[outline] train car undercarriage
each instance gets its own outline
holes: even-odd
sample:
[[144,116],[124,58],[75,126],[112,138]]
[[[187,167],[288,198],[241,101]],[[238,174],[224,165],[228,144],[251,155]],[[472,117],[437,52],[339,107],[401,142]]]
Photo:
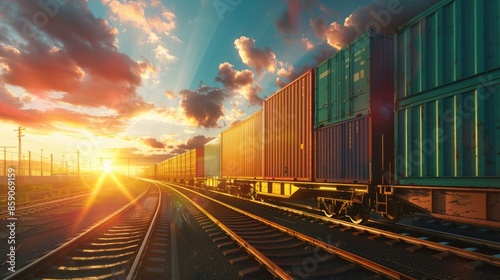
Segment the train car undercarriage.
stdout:
[[322,183],[264,180],[265,179],[197,178],[189,184],[206,189],[215,189],[234,195],[251,197],[255,199],[265,199],[300,200],[306,198],[316,199],[316,208],[329,217],[348,217],[353,223],[362,224],[367,223],[371,212],[379,213],[388,222],[397,222],[406,215],[417,213],[425,213],[439,219],[500,228],[500,191],[492,188],[457,188],[414,186],[384,185],[337,185]]

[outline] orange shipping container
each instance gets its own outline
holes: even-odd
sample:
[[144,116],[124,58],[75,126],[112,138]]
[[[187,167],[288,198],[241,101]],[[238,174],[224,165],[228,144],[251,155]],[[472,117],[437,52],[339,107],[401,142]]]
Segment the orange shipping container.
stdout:
[[264,101],[264,134],[265,138],[264,159],[264,177],[267,179],[296,180],[304,180],[308,181],[312,180],[312,101],[314,90],[314,68],[307,72],[274,94]]
[[263,144],[263,129],[262,110],[260,110],[238,124],[221,133],[221,176],[228,178],[262,178]]

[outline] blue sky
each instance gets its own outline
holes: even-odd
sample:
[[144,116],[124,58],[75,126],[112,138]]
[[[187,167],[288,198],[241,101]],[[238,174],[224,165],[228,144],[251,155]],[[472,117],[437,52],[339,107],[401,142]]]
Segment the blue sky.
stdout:
[[17,141],[13,130],[20,126],[26,128],[26,149],[54,151],[55,154],[74,153],[78,148],[89,162],[103,154],[154,157],[158,161],[172,154],[197,147],[216,136],[233,122],[242,119],[261,109],[262,101],[303,72],[334,53],[368,28],[391,35],[392,30],[438,0],[383,0],[289,0],[285,1],[251,0],[92,0],[66,1],[60,0],[32,1],[21,0],[0,2],[0,113],[2,145],[16,145]]

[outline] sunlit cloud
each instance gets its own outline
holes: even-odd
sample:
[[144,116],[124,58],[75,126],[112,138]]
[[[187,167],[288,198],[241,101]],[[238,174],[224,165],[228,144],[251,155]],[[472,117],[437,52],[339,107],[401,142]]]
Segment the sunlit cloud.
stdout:
[[242,95],[249,101],[251,105],[257,105],[261,106],[263,101],[258,95],[261,91],[261,87],[254,81],[254,75],[252,71],[248,70],[237,71],[232,64],[226,62],[219,65],[219,69],[218,74],[215,80],[223,84],[225,88],[229,91],[235,92]]
[[170,31],[176,28],[176,15],[162,5],[161,1],[155,1],[150,4],[157,11],[155,15],[147,16],[145,9],[147,6],[147,2],[130,1],[124,2],[116,0],[102,0],[102,3],[110,7],[111,12],[117,19],[119,21],[123,23],[128,23],[140,29],[147,34],[154,32],[160,33],[166,31]]
[[154,51],[155,55],[156,58],[164,62],[172,61],[176,59],[176,57],[170,54],[169,50],[161,45],[158,45],[155,49]]
[[244,36],[239,37],[241,38],[235,40],[234,44],[236,49],[237,49],[242,62],[254,68],[259,75],[263,73],[264,71],[273,72],[275,71],[276,63],[276,55],[269,48],[261,49],[255,47],[255,40],[249,38]]

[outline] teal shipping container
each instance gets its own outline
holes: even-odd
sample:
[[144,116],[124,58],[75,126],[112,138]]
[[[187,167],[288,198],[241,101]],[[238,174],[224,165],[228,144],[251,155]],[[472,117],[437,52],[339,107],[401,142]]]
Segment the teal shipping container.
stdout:
[[395,125],[396,181],[402,185],[434,185],[456,187],[500,187],[500,1],[448,0],[439,2],[395,32]]
[[315,111],[314,116],[315,120],[314,124],[316,128],[333,124],[368,114],[392,114],[393,108],[393,38],[370,31],[359,37],[327,60],[320,64],[316,68]]
[[406,98],[422,95],[422,98],[427,98],[441,94],[447,94],[440,87],[451,83],[460,81],[496,69],[500,68],[500,1],[486,0],[444,0],[431,7],[410,21],[395,32],[395,86],[397,98],[400,102]]

